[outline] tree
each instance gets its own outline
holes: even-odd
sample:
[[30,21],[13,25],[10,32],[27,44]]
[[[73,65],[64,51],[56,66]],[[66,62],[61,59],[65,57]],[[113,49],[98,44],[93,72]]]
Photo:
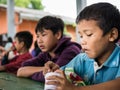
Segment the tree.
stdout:
[[26,8],[28,8],[29,4],[30,4],[30,0],[14,0],[15,4],[15,6]]
[[[35,9],[43,10],[44,8],[44,7],[41,2],[43,1],[41,0],[14,0],[15,4],[15,6],[26,8]],[[0,3],[5,4],[7,4],[7,0],[0,0]]]
[[2,4],[6,4],[7,2],[7,0],[0,0],[1,5]]
[[32,5],[33,9],[38,9],[43,10],[44,8],[44,7],[41,2],[43,1],[41,0],[30,0]]

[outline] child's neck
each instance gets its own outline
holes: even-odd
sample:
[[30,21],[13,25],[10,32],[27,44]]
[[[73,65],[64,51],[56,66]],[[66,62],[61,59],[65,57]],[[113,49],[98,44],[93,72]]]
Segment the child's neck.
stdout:
[[21,55],[30,51],[26,50],[22,50],[18,53]]
[[115,45],[112,46],[107,49],[109,50],[106,50],[107,52],[102,53],[102,55],[95,59],[99,66],[101,66],[109,57],[115,48]]
[[55,56],[55,53],[51,52],[52,53],[49,53],[52,58],[56,57]]

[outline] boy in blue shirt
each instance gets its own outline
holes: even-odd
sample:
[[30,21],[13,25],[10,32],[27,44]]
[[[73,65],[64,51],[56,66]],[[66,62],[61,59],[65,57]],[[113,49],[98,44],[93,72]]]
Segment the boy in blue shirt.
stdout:
[[[49,77],[46,79],[50,80],[54,80],[46,83],[46,84],[50,84],[55,85],[57,86],[56,90],[120,90],[120,45],[119,47],[116,43],[120,38],[120,13],[118,9],[114,6],[112,4],[106,3],[98,3],[88,6],[80,12],[80,13],[77,17],[76,21],[78,29],[78,32],[81,38],[81,39],[80,43],[84,52],[78,55],[71,61],[66,65],[61,68],[62,70],[57,69],[59,68],[55,63],[49,62],[45,64],[45,68],[44,73],[45,75],[46,71],[53,71],[57,72],[61,74],[61,77],[55,76]],[[69,82],[68,82],[64,73],[65,72],[67,68],[71,69],[78,75],[82,77],[87,86],[82,86],[78,87],[73,85]]]

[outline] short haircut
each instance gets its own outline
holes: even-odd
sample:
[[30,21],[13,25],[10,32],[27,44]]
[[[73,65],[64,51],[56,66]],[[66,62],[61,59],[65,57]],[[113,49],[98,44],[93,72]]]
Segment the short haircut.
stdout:
[[18,38],[19,43],[20,42],[24,42],[26,48],[29,49],[31,47],[33,40],[33,35],[28,31],[22,31],[17,33],[16,32],[15,38]]
[[56,34],[58,31],[62,31],[61,32],[63,36],[64,24],[63,20],[57,17],[53,16],[45,16],[39,20],[35,30],[36,34],[38,32],[43,32],[46,28],[46,30],[50,30],[54,33],[52,34]]
[[8,37],[8,42],[11,42],[12,44],[13,41],[11,37]]
[[79,14],[76,19],[76,23],[78,24],[81,20],[93,20],[97,21],[97,25],[103,30],[103,35],[106,35],[110,30],[111,32],[112,28],[117,28],[118,30],[118,38],[114,41],[117,42],[119,40],[120,36],[120,13],[118,9],[113,5],[109,3],[95,3],[97,4],[93,4],[84,8]]

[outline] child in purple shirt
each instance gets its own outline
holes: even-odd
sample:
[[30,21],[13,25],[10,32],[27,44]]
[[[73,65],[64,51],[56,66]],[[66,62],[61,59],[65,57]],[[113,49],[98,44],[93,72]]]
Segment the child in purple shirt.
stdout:
[[44,69],[44,64],[49,61],[53,61],[54,62],[61,67],[62,66],[67,64],[73,58],[78,54],[80,53],[81,47],[78,43],[74,42],[72,42],[70,38],[63,35],[64,25],[63,21],[59,18],[52,16],[46,16],[42,18],[41,18],[38,23],[36,27],[37,41],[38,45],[42,52],[36,57],[33,58],[23,63],[23,67],[18,70],[17,75],[19,77],[29,77],[35,80],[40,81],[44,81],[44,77],[42,73],[42,72]]

